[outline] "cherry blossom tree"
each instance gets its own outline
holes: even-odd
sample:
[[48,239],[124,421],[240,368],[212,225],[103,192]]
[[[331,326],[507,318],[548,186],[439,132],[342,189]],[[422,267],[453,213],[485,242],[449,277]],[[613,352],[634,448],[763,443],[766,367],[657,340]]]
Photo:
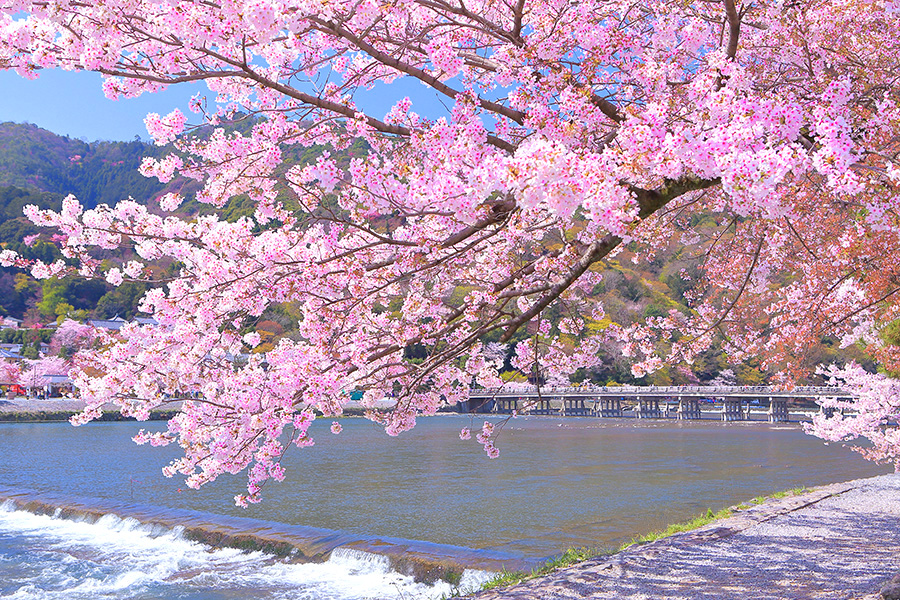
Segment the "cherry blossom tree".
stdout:
[[50,340],[50,352],[55,355],[63,352],[70,354],[79,349],[88,346],[94,338],[94,328],[90,326],[71,319],[65,319],[57,328]]
[[0,361],[0,382],[4,385],[14,385],[20,383],[21,369],[18,363],[10,360]]
[[19,379],[19,381],[23,386],[36,388],[47,386],[50,382],[49,377],[52,376],[66,375],[71,367],[65,359],[58,357],[44,357],[36,360],[26,360],[23,366]]
[[822,403],[823,408],[836,412],[829,416],[827,412],[820,413],[806,429],[825,439],[835,441],[849,441],[861,438],[867,440],[867,444],[853,447],[864,456],[874,461],[900,463],[900,429],[896,426],[900,413],[900,381],[880,374],[870,374],[854,363],[840,368],[832,366],[823,369],[824,374],[828,375],[831,383],[853,391],[856,396],[852,399],[837,397],[826,398]]
[[[255,214],[230,223],[210,215],[188,220],[153,213],[133,200],[86,211],[70,196],[59,213],[28,209],[34,223],[59,228],[66,237],[64,252],[83,276],[100,276],[113,285],[149,278],[144,262],[172,258],[184,266],[179,276],[149,290],[141,305],[160,325],[126,325],[72,374],[88,407],[79,423],[97,416],[107,400],[140,418],[165,402],[192,394],[165,433],[140,435],[140,441],[181,444],[186,455],[167,468],[197,487],[225,472],[249,471],[249,486],[237,503],[256,502],[267,479],[280,479],[285,430],[297,446],[312,444],[308,429],[316,415],[339,415],[351,389],[364,389],[368,407],[390,393],[397,403],[392,412],[369,414],[393,435],[413,427],[417,416],[466,397],[471,385],[499,386],[499,361],[485,343],[518,341],[511,363],[524,373],[566,374],[596,362],[602,307],[590,300],[604,263],[627,246],[642,260],[675,241],[700,245],[706,255],[689,314],[675,312],[629,328],[610,328],[640,375],[668,361],[688,361],[718,336],[736,360],[754,355],[784,367],[787,382],[799,357],[825,334],[878,347],[886,362],[900,357],[880,341],[879,328],[898,318],[898,185],[900,5],[892,0],[641,2],[614,0],[246,0],[113,0],[102,2],[0,0],[0,63],[28,78],[47,68],[99,71],[107,98],[130,98],[180,83],[205,81],[215,100],[192,100],[193,126],[181,111],[147,115],[147,129],[157,144],[174,148],[164,159],[145,158],[141,172],[166,182],[178,177],[199,181],[198,200],[219,207],[240,194],[255,201]],[[231,359],[260,343],[252,325],[270,305],[286,302],[300,307],[299,334],[242,363]],[[132,245],[138,259],[105,270],[90,252]],[[70,269],[65,263],[29,265],[7,250],[0,258],[45,278]],[[410,82],[443,100],[442,113],[404,96]],[[330,148],[311,164],[288,164],[286,154],[316,144]],[[388,114],[373,113],[364,99],[373,90],[396,94]],[[158,202],[163,211],[175,211],[183,198],[172,192]],[[428,358],[410,362],[403,351],[424,346]],[[717,226],[695,228],[694,216],[712,214]],[[493,433],[482,431],[477,440],[494,456]],[[349,158],[341,152],[362,141],[367,153]],[[223,126],[236,118],[249,123],[240,134]],[[546,319],[550,307],[564,318]],[[662,340],[668,355],[654,355]]]

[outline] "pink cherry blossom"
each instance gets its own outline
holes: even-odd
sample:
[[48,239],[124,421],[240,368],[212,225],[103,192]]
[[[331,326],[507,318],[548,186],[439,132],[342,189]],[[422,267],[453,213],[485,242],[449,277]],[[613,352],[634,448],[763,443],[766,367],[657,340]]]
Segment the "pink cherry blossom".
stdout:
[[[828,0],[812,3],[635,3],[616,0],[494,2],[253,0],[246,2],[0,0],[0,64],[29,79],[50,68],[101,72],[107,98],[130,98],[187,82],[205,81],[210,95],[191,99],[192,124],[180,110],[147,116],[147,131],[169,154],[144,158],[139,172],[164,182],[187,181],[199,202],[221,207],[237,196],[253,203],[252,214],[229,222],[215,214],[176,217],[181,195],[165,195],[157,203],[164,216],[130,200],[87,210],[69,196],[58,213],[27,206],[25,213],[37,226],[57,228],[64,260],[49,265],[0,249],[0,262],[45,278],[73,272],[119,285],[127,278],[152,284],[139,305],[157,325],[126,324],[116,335],[105,333],[74,355],[70,373],[88,407],[74,422],[95,419],[108,401],[140,419],[171,400],[185,401],[163,434],[138,440],[179,445],[185,453],[164,470],[197,488],[225,473],[247,472],[247,491],[234,500],[241,506],[260,501],[264,482],[285,477],[279,461],[288,444],[307,447],[314,418],[340,416],[352,390],[365,390],[360,403],[390,436],[414,428],[418,417],[467,398],[471,386],[501,387],[506,357],[520,374],[564,383],[569,373],[596,365],[602,344],[614,342],[643,375],[667,363],[689,363],[719,336],[733,361],[754,357],[783,373],[785,385],[799,377],[798,360],[825,336],[866,345],[882,366],[900,370],[900,352],[882,332],[899,314],[900,102],[896,82],[900,21],[894,1]],[[689,241],[705,258],[688,296],[689,307],[627,327],[608,322],[594,298],[601,272],[613,260],[649,261],[656,250]],[[870,456],[893,460],[900,445],[883,382],[855,374],[842,380],[857,392],[854,424],[816,422],[821,435],[868,437],[877,448]],[[261,354],[254,327],[269,308],[286,305],[294,312],[297,327]],[[474,438],[494,458],[501,427],[486,423]],[[446,109],[418,104],[407,83],[422,84]],[[125,265],[107,266],[98,258],[125,246],[135,254]],[[154,261],[181,266],[173,276],[155,282],[147,265]],[[367,91],[394,93],[391,109],[370,109]],[[325,149],[304,165],[292,161],[313,147]]]

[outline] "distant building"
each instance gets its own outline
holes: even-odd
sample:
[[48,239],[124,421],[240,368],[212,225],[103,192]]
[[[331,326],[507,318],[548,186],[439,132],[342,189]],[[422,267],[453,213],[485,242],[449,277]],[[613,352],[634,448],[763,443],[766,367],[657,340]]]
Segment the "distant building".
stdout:
[[127,321],[117,315],[111,319],[106,320],[98,319],[90,319],[85,323],[93,327],[101,329],[114,330],[118,331]]
[[[106,320],[98,319],[90,319],[86,321],[86,324],[96,328],[116,331],[129,322],[117,315],[110,319]],[[136,317],[131,321],[140,325],[157,325],[158,323],[155,319],[146,317]]]
[[23,322],[21,319],[10,317],[0,317],[0,330],[5,329],[17,329],[21,327]]
[[61,397],[72,392],[72,381],[67,375],[59,374],[45,374],[37,377],[33,382],[23,382],[22,386],[28,396],[48,399]]
[[22,344],[10,343],[0,343],[0,359],[22,360],[24,358],[22,355]]

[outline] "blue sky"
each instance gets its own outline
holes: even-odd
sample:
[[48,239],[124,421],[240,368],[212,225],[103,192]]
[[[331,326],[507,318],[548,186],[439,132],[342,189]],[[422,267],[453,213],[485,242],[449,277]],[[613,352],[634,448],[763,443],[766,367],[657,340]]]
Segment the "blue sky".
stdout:
[[89,141],[104,140],[132,140],[136,135],[144,139],[148,138],[143,122],[145,115],[151,112],[165,114],[177,107],[186,112],[189,99],[196,91],[205,90],[205,86],[181,87],[175,86],[161,93],[144,95],[136,99],[109,101],[102,93],[100,76],[91,72],[42,71],[38,80],[27,80],[10,71],[0,71],[0,122],[30,122],[56,133]]
[[[89,141],[105,140],[122,141],[132,140],[137,136],[145,140],[149,139],[142,120],[150,112],[166,114],[177,107],[190,116],[187,101],[197,92],[209,93],[204,83],[173,86],[163,92],[143,95],[137,99],[107,100],[102,93],[100,74],[54,70],[42,71],[38,80],[27,80],[10,71],[0,70],[0,122],[30,122],[55,133]],[[388,86],[380,86],[356,99],[375,116],[380,117],[387,113],[394,101],[408,95],[414,100],[413,109],[423,115],[436,116],[435,112],[446,113],[433,94],[417,82],[401,81]]]

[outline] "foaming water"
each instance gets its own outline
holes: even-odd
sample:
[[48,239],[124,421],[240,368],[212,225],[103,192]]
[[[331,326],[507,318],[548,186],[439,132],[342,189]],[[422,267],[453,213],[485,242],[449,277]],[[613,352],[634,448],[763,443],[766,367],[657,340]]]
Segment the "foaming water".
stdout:
[[[106,515],[95,521],[65,519],[18,510],[9,501],[0,506],[0,597],[20,600],[72,600],[106,598],[144,600],[163,598],[178,600],[221,600],[239,598],[309,600],[427,599],[447,597],[456,590],[444,581],[429,586],[391,570],[388,558],[355,550],[336,549],[327,562],[302,564],[289,563],[260,552],[245,552],[229,548],[215,549],[184,538],[180,529],[144,525],[133,519]],[[465,572],[459,588],[476,589],[490,574],[471,570]]]

